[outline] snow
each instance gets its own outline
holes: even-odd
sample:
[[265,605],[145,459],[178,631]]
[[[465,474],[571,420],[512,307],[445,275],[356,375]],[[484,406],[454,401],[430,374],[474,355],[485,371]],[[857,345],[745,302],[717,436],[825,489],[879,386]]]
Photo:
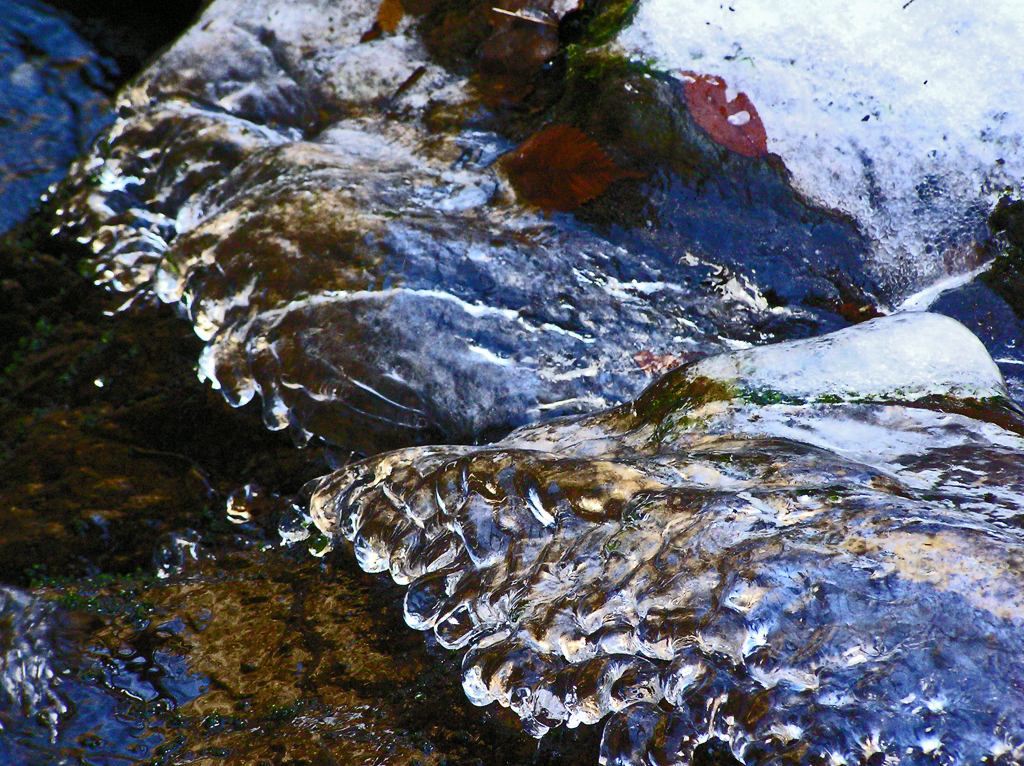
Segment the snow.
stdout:
[[634,22],[617,41],[632,55],[653,61],[657,67],[724,76],[733,91],[749,95],[767,129],[769,150],[780,155],[794,175],[794,184],[812,199],[855,216],[875,243],[875,267],[906,295],[935,280],[976,267],[970,244],[985,232],[984,221],[994,201],[1007,189],[1020,192],[1024,171],[1024,4],[1019,0],[987,0],[983,3],[941,0],[857,0],[642,0]]
[[764,346],[700,360],[691,369],[691,373],[738,384],[747,391],[770,391],[783,397],[808,401],[826,398],[848,401],[879,399],[910,401],[933,394],[982,399],[1007,396],[1002,376],[981,342],[961,324],[944,316],[920,312],[907,312],[866,322],[825,336]]

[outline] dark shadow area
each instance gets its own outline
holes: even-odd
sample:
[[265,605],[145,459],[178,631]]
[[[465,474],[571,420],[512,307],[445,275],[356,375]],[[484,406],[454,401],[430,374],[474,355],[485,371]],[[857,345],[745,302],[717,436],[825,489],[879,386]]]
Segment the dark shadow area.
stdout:
[[118,87],[132,77],[154,56],[178,37],[192,22],[206,3],[199,0],[176,0],[172,2],[160,2],[156,0],[56,0],[49,4],[75,18],[75,29],[104,56],[113,59],[119,69],[114,81]]

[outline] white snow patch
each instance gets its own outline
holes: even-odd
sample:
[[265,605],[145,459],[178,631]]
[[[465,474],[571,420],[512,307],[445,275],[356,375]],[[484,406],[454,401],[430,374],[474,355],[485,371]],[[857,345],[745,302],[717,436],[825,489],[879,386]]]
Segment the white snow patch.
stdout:
[[643,0],[633,24],[618,40],[631,54],[654,61],[658,67],[722,75],[731,87],[750,96],[767,130],[770,151],[782,155],[797,187],[819,202],[854,215],[875,243],[876,266],[911,292],[964,267],[949,264],[949,255],[968,246],[984,228],[985,215],[1003,190],[1021,191],[1024,169],[1024,16],[1020,0],[988,0],[981,4],[956,0],[918,0],[906,6],[901,0]]

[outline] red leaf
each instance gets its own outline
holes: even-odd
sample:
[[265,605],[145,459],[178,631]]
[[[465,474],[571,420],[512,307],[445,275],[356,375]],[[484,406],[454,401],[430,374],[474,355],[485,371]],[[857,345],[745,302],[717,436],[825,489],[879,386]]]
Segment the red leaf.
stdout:
[[633,359],[644,372],[653,375],[659,375],[684,363],[684,359],[671,354],[658,355],[649,350],[645,349],[633,355]]
[[727,85],[721,77],[682,71],[688,105],[693,118],[716,142],[737,153],[749,157],[759,157],[767,154],[767,136],[763,125],[752,103],[746,94],[740,93],[731,102],[727,98]]
[[396,30],[404,15],[404,9],[400,0],[382,0],[374,23],[370,29],[362,35],[360,42],[365,43],[379,38],[384,33],[393,34]]
[[541,130],[504,158],[503,166],[520,198],[541,208],[546,212],[553,210],[571,211],[604,193],[611,184],[623,178],[641,178],[644,174],[619,168],[596,142],[577,129],[566,125],[554,125]]

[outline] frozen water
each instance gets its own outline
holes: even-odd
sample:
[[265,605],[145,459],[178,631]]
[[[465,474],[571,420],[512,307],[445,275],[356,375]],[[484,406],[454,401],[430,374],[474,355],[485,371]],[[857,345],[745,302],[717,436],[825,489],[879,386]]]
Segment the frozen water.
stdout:
[[[268,428],[291,428],[301,441],[312,434],[366,452],[416,443],[479,440],[543,418],[604,408],[636,395],[652,376],[636,362],[637,355],[684,359],[728,348],[729,344],[799,336],[840,326],[840,317],[814,307],[842,302],[829,274],[839,271],[843,285],[860,260],[856,236],[847,242],[842,225],[787,198],[784,213],[805,249],[785,247],[785,260],[802,275],[783,272],[787,305],[768,301],[753,276],[734,272],[711,254],[625,241],[516,205],[492,161],[512,144],[496,133],[468,125],[441,133],[430,127],[431,114],[476,109],[466,80],[434,64],[416,36],[394,35],[366,45],[358,42],[376,13],[376,2],[252,4],[222,0],[122,95],[119,120],[69,182],[63,221],[97,252],[98,280],[117,289],[179,305],[207,345],[198,370],[236,406],[260,396]],[[775,252],[760,242],[756,253],[767,269]],[[810,289],[822,300],[802,303],[799,296]],[[794,222],[806,215],[817,216],[812,227]],[[836,252],[807,264],[832,243]]]
[[1001,373],[979,340],[954,320],[937,315],[905,313],[881,320],[874,320],[816,339],[796,344],[769,345],[730,355],[708,358],[694,364],[693,373],[725,381],[741,381],[745,389],[804,401],[890,399],[909,401],[939,393],[965,399],[989,399],[1006,394]]
[[[515,711],[537,737],[555,726],[605,722],[602,764],[689,763],[696,747],[710,739],[722,741],[741,763],[856,763],[878,751],[888,762],[970,764],[998,756],[1008,763],[1024,751],[1024,542],[1019,519],[1024,500],[1024,417],[1008,400],[999,374],[974,337],[952,320],[924,313],[881,319],[825,337],[727,354],[676,369],[630,403],[604,413],[523,428],[490,447],[419,447],[370,459],[323,479],[312,500],[311,513],[321,530],[352,540],[360,565],[406,584],[405,613],[411,627],[433,631],[442,645],[463,651],[463,688],[477,705],[499,702]],[[864,381],[868,388],[835,387],[843,380]],[[848,375],[863,366],[871,376]]]
[[36,718],[45,725],[52,737],[56,736],[57,726],[68,708],[60,693],[60,681],[54,670],[55,653],[51,640],[53,607],[34,598],[26,592],[4,586],[0,588],[0,625],[4,626],[0,638],[0,735],[3,731],[3,721],[12,717]]
[[[198,371],[237,406],[261,396],[266,424],[365,450],[438,442],[480,443],[517,425],[546,420],[486,447],[421,446],[372,458],[322,480],[310,510],[321,531],[350,540],[360,566],[406,585],[405,619],[464,656],[464,688],[473,702],[506,704],[538,737],[553,726],[604,723],[605,763],[685,763],[699,745],[714,738],[747,764],[878,761],[970,763],[1024,756],[1022,418],[979,340],[953,321],[926,314],[900,314],[824,335],[860,315],[875,279],[861,279],[864,251],[847,222],[796,197],[773,162],[753,159],[702,197],[679,175],[650,182],[652,205],[668,220],[610,232],[518,205],[493,160],[512,145],[486,119],[467,79],[433,62],[411,25],[362,45],[378,2],[216,0],[193,29],[122,94],[118,120],[65,188],[64,224],[95,249],[100,280],[126,293],[176,304],[207,344]],[[681,7],[648,0],[622,43],[669,66],[694,70],[724,58],[718,38],[791,36],[801,57],[785,65],[771,52],[715,70],[762,109],[773,150],[782,154],[804,191],[857,216],[877,243],[877,272],[908,292],[975,259],[970,247],[996,188],[1017,169],[1014,106],[977,150],[972,138],[992,103],[972,93],[962,114],[909,83],[878,41],[861,41],[867,64],[836,58],[832,70],[810,55],[832,46],[835,16],[778,15],[785,28],[764,21],[781,3],[709,11],[743,23],[685,24],[701,55],[680,54]],[[916,0],[904,13],[940,10],[970,37],[1008,5],[956,9],[942,0]],[[156,564],[174,572],[202,553],[188,536],[167,540]],[[650,77],[680,132],[691,131],[676,83]],[[991,37],[1012,85],[1018,53],[1007,47],[1016,22],[1008,20]],[[904,158],[887,160],[903,123],[881,106],[905,99],[913,130],[898,139]],[[949,127],[949,148],[917,151],[934,127],[920,112]],[[286,543],[306,539],[301,514],[279,528]],[[765,230],[745,262],[727,248]],[[725,153],[701,133],[683,153]],[[651,371],[717,353],[675,370],[645,390]],[[861,96],[871,102],[868,122],[852,110]],[[670,218],[683,201],[696,218]],[[242,495],[228,509],[246,521]],[[819,337],[765,347],[766,340]],[[791,133],[779,120],[792,105]]]

